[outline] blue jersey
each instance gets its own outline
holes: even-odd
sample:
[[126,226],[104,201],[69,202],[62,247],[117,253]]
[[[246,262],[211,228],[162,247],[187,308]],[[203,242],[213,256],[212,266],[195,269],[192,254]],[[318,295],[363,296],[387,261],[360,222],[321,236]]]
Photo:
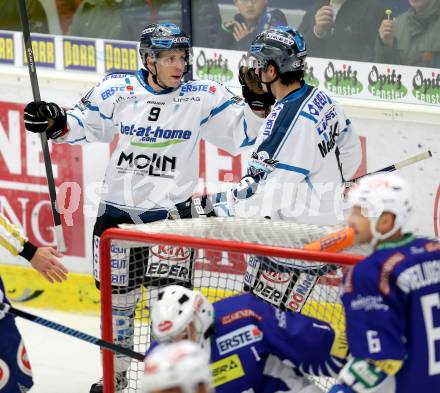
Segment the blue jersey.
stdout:
[[342,297],[347,319],[347,333],[350,350],[354,357],[376,360],[399,360],[404,363],[396,375],[396,391],[400,393],[427,392],[437,392],[440,388],[440,243],[426,238],[415,238],[411,235],[406,235],[397,242],[384,242],[377,251],[355,266],[345,279],[344,293]]
[[[29,389],[33,384],[32,377],[32,373],[26,350],[19,332],[16,326],[14,318],[7,314],[3,319],[0,319],[0,393],[19,393],[25,389]],[[0,291],[5,292],[3,283],[0,276]],[[6,298],[4,302],[10,304]]]
[[224,299],[214,304],[215,316],[215,327],[214,334],[211,338],[211,367],[213,375],[213,384],[217,393],[244,392],[264,393],[275,392],[294,392],[310,382],[303,377],[303,373],[325,376],[336,376],[343,365],[343,360],[332,356],[331,352],[335,339],[335,333],[327,323],[293,312],[284,312],[250,294],[244,294]]

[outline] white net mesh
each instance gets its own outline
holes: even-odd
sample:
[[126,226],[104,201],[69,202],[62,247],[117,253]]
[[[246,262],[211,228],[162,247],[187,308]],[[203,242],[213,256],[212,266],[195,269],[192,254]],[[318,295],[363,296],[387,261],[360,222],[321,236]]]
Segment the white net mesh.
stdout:
[[[149,322],[149,309],[156,298],[159,288],[169,284],[175,283],[200,290],[213,302],[245,291],[250,292],[283,310],[300,312],[328,322],[337,330],[343,330],[345,324],[339,297],[339,286],[342,273],[341,266],[320,261],[307,261],[275,257],[270,255],[260,256],[250,252],[231,251],[227,246],[222,250],[212,250],[199,245],[190,247],[177,244],[158,244],[153,241],[143,242],[114,239],[110,251],[112,292],[113,296],[102,291],[101,296],[112,297],[113,308],[122,319],[119,323],[113,323],[113,333],[115,342],[121,345],[134,348],[138,352],[145,353],[151,341]],[[258,219],[216,218],[212,219],[171,220],[139,225],[122,225],[121,228],[150,234],[175,235],[199,239],[225,240],[229,242],[249,243],[277,247],[300,248],[342,228],[338,226],[317,226]],[[127,392],[138,392],[144,366],[134,361],[129,365]],[[128,362],[116,357],[115,371],[127,369]],[[321,388],[326,389],[330,383],[324,377],[315,381]],[[365,253],[360,249],[351,249],[343,251]],[[134,339],[130,338],[132,331],[130,325],[134,328]],[[134,327],[131,317],[135,309]]]

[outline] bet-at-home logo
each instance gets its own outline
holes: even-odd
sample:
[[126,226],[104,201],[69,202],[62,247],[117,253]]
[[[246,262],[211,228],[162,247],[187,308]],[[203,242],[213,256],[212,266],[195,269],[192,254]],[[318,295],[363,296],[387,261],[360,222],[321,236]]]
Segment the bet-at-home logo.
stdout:
[[319,80],[315,77],[314,72],[314,67],[310,65],[306,62],[305,64],[304,73],[304,79],[306,83],[310,85],[315,87],[319,87]]
[[347,96],[355,95],[361,93],[363,89],[363,85],[359,81],[357,77],[358,71],[352,69],[351,65],[342,64],[342,69],[336,69],[333,62],[329,62],[324,74],[325,80],[324,84],[325,88],[334,94],[340,95]]
[[440,73],[432,72],[430,77],[426,75],[425,76],[419,68],[415,74],[412,81],[413,88],[412,93],[415,98],[425,103],[432,104],[440,104]]
[[214,58],[207,58],[205,53],[202,49],[196,60],[196,75],[201,79],[208,79],[216,81],[222,83],[230,81],[233,77],[233,73],[228,67],[228,59],[223,57],[222,54],[214,53]]
[[368,87],[369,92],[376,97],[387,100],[398,100],[404,98],[407,94],[407,89],[402,83],[402,74],[397,74],[395,69],[387,68],[386,73],[380,73],[377,67],[374,65],[371,70],[368,77],[369,86]]

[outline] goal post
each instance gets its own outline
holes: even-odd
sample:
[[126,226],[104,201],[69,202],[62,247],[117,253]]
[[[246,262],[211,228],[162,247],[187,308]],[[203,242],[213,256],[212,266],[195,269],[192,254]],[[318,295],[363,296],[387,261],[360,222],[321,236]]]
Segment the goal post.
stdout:
[[[191,250],[192,264],[191,286],[205,294],[212,302],[242,292],[246,287],[246,277],[250,272],[249,264],[252,259],[262,262],[259,272],[268,272],[254,278],[257,285],[263,286],[270,281],[272,290],[281,293],[278,298],[287,298],[287,294],[298,290],[299,279],[305,274],[317,275],[317,280],[307,291],[303,289],[304,305],[301,312],[344,328],[342,307],[338,300],[338,285],[342,276],[341,267],[355,264],[362,259],[361,250],[352,248],[346,253],[304,249],[305,246],[324,238],[323,248],[330,246],[327,235],[342,229],[337,226],[325,226],[307,225],[260,219],[214,218],[184,220],[169,220],[148,224],[124,225],[106,230],[100,238],[100,259],[101,321],[102,339],[113,342],[112,311],[112,295],[117,287],[112,286],[112,265],[116,261],[112,250],[124,248],[130,250],[130,255],[142,255],[142,265],[153,265],[152,255],[160,254],[162,263],[176,270],[182,268],[176,255],[186,255],[184,250]],[[160,278],[157,270],[151,270],[157,278],[149,281],[150,285],[148,291],[144,289],[136,310],[134,350],[143,353],[149,344],[149,308],[160,287],[176,281]],[[103,349],[103,376],[105,393],[114,393],[114,357],[112,352]],[[128,375],[128,388],[123,392],[136,392],[144,367],[132,361]],[[282,269],[274,268],[263,264],[268,261],[282,262]],[[289,303],[280,303],[280,308],[289,311]],[[270,291],[266,288],[258,294],[263,298]],[[148,255],[141,250],[149,249]]]

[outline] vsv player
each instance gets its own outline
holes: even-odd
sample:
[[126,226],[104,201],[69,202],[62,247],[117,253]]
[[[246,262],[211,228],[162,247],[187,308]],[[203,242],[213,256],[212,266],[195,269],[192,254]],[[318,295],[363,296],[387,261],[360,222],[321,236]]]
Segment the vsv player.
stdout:
[[[159,290],[158,299],[153,305],[151,316],[153,335],[160,343],[188,339],[199,344],[210,358],[213,375],[213,384],[217,393],[241,392],[268,393],[278,392],[305,393],[317,393],[321,391],[304,374],[335,377],[344,363],[343,358],[346,354],[346,347],[342,338],[326,323],[299,313],[284,312],[250,294],[245,294],[226,298],[212,304],[199,292],[175,285],[171,285]],[[150,349],[154,350],[157,343],[153,343]]]
[[409,215],[412,209],[412,201],[408,184],[398,177],[390,174],[381,174],[365,178],[348,194],[353,207],[348,222],[354,230],[356,243],[372,243],[376,250],[367,258],[355,266],[345,279],[342,299],[347,319],[347,334],[351,358],[339,375],[340,383],[331,389],[330,393],[389,393],[438,392],[440,384],[440,243],[435,240],[412,235],[408,230]]

